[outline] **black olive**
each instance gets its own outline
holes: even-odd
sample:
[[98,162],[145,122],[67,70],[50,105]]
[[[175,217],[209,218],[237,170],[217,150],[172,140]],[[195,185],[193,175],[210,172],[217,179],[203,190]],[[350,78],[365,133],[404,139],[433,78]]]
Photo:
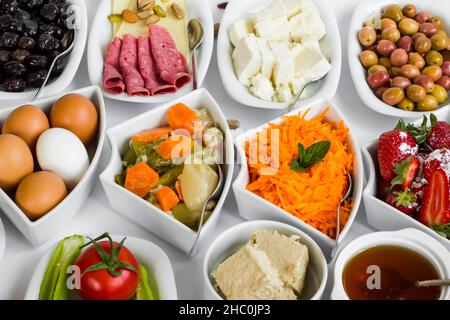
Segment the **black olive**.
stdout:
[[2,65],[9,61],[10,59],[10,51],[1,49],[0,52],[0,65]]
[[4,48],[8,48],[10,49],[16,47],[17,43],[18,43],[19,35],[15,33],[9,32],[5,32],[0,35],[0,47]]
[[62,38],[64,35],[64,31],[59,27],[54,25],[50,25],[41,23],[39,26],[40,33],[43,34],[48,34],[53,36],[58,39],[62,39]]
[[34,39],[30,37],[27,37],[23,36],[25,37],[20,37],[18,43],[18,47],[24,49],[28,50],[30,51],[34,49],[35,43]]
[[11,60],[15,60],[23,63],[26,57],[27,58],[30,54],[31,53],[27,50],[23,49],[16,49],[16,50],[12,52],[10,56]]
[[[55,62],[51,75],[53,76],[58,75],[62,72],[64,68],[63,63],[64,58],[60,58]],[[49,63],[50,65],[56,57],[60,54],[60,52],[55,50],[48,53]]]
[[73,14],[67,13],[67,12],[61,14],[57,21],[58,26],[66,30],[73,26],[73,25],[75,21]]
[[25,36],[30,37],[35,37],[38,33],[39,28],[38,23],[36,20],[26,20],[25,19],[23,28],[24,34]]
[[34,71],[30,72],[27,76],[27,82],[30,86],[35,87],[40,87],[43,83],[47,75],[48,71],[47,69],[41,69]]
[[29,12],[35,10],[39,9],[42,5],[44,1],[42,0],[27,0],[21,5],[25,6],[25,7]]
[[38,43],[37,41],[38,46],[41,51],[46,52],[50,51],[57,50],[60,48],[61,44],[59,40],[58,40],[54,37],[48,34],[40,34],[38,38]]
[[9,14],[4,14],[0,16],[0,29],[2,29],[3,30],[6,25],[13,19],[11,15]]
[[21,92],[25,90],[26,86],[26,82],[24,79],[20,78],[11,77],[4,80],[3,84],[3,88],[8,92]]
[[48,21],[53,21],[58,17],[59,13],[59,9],[57,5],[49,3],[50,4],[46,4],[40,9],[39,13],[40,17]]
[[13,13],[13,17],[22,21],[26,20],[31,18],[31,14],[26,11],[22,9],[18,9]]
[[26,57],[25,62],[26,66],[36,69],[41,68],[45,68],[49,63],[49,59],[44,55],[33,54]]
[[7,12],[12,13],[21,8],[17,0],[3,0],[2,4],[2,8],[4,12]]
[[7,75],[11,76],[20,77],[24,76],[27,72],[27,68],[21,63],[17,61],[9,61],[3,65],[3,70]]
[[23,31],[23,23],[21,20],[14,18],[9,21],[10,22],[5,23],[5,24],[2,30],[5,31],[9,31],[21,34]]

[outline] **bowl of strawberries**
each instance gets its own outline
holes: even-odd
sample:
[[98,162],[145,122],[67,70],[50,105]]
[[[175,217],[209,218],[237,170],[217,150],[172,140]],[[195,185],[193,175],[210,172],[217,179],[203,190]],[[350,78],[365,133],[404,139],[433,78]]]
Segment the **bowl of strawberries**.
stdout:
[[400,120],[395,128],[380,135],[379,139],[362,147],[368,170],[368,182],[363,194],[368,223],[379,230],[395,230],[411,227],[419,229],[436,238],[450,250],[450,114],[448,110],[437,117],[433,114],[415,122],[409,123]]

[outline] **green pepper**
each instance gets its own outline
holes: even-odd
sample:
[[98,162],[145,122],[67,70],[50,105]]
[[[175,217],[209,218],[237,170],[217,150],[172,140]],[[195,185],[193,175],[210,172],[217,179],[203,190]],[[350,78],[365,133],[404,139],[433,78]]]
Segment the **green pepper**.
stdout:
[[124,167],[128,167],[129,165],[133,165],[136,163],[137,157],[136,153],[134,149],[130,147],[125,154],[122,160],[122,163]]
[[118,174],[116,175],[115,176],[115,181],[118,185],[123,186],[124,186],[124,179],[125,181],[123,174]]
[[[201,214],[201,210],[197,211],[191,210],[183,203],[181,203],[172,208],[171,210],[174,217],[181,222],[190,228],[195,231],[197,231],[200,222]],[[212,211],[207,210],[205,213],[204,219],[203,223],[206,223]]]
[[173,185],[176,181],[178,177],[182,172],[184,167],[183,165],[179,165],[165,172],[160,178],[158,182],[158,185],[162,185],[167,186]]
[[175,165],[172,160],[167,160],[161,157],[156,151],[151,151],[147,156],[147,164],[153,169],[159,173],[157,174],[161,174],[167,170],[173,168]]
[[68,237],[59,242],[53,253],[49,263],[47,266],[40,288],[39,296],[39,300],[66,300],[69,295],[69,290],[67,286],[67,281],[68,277],[67,268],[73,264],[81,252],[80,247],[84,245],[84,237],[80,235],[75,235]]
[[149,279],[148,274],[146,269],[143,265],[139,265],[139,281],[136,293],[136,300],[155,300],[155,295],[154,295],[149,283]]

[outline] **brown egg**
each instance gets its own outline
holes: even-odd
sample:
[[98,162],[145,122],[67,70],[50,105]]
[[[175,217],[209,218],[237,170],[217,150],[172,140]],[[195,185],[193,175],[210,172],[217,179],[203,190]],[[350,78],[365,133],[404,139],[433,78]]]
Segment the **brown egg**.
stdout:
[[46,171],[39,171],[26,176],[19,185],[16,192],[15,199],[18,206],[20,207],[30,220],[34,221],[45,215],[47,213],[60,203],[67,196],[67,189],[62,179],[54,173]]
[[8,192],[14,190],[24,177],[33,172],[34,165],[32,153],[26,143],[20,138],[11,134],[2,134],[0,137],[0,188]]
[[98,126],[98,113],[92,101],[84,96],[79,94],[71,93],[73,94],[68,94],[60,98],[51,109],[50,118],[51,127],[57,127],[66,129],[74,133],[85,145],[89,143],[97,132]]
[[2,128],[2,133],[10,133],[18,136],[24,140],[32,151],[34,152],[37,140],[42,133],[49,128],[49,122],[47,117],[43,111],[37,107],[32,105],[24,105],[11,112],[5,121]]

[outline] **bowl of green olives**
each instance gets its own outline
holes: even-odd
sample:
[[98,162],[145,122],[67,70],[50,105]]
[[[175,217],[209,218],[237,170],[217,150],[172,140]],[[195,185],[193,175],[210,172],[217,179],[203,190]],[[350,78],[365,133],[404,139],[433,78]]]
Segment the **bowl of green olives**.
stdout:
[[359,96],[366,105],[377,112],[391,116],[407,118],[418,118],[431,112],[436,112],[449,106],[450,76],[450,15],[450,1],[432,1],[418,0],[411,3],[405,1],[387,0],[365,0],[354,11],[349,32],[348,56],[351,75]]

